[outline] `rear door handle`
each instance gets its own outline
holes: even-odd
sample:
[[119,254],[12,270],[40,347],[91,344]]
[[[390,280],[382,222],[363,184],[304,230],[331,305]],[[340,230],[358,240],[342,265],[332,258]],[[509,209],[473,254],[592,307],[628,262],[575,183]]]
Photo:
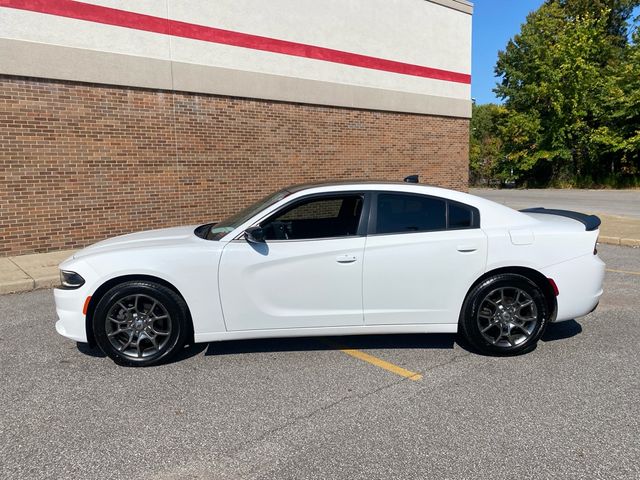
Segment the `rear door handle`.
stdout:
[[477,250],[477,246],[476,245],[472,245],[468,244],[466,245],[459,245],[457,246],[457,250],[462,253],[468,253],[473,252]]
[[336,258],[336,262],[344,264],[356,262],[357,258],[355,256],[346,254],[345,255],[341,255]]

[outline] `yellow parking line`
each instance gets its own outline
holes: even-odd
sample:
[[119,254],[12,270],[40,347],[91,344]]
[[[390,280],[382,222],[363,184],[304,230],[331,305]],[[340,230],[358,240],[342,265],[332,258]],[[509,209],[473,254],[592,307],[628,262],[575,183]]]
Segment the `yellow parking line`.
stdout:
[[361,360],[413,381],[422,380],[422,374],[408,370],[379,358],[356,349],[348,348],[326,341],[326,343],[353,357]]
[[627,274],[636,275],[640,275],[640,272],[632,271],[621,270],[613,269],[606,269],[607,272],[611,272]]

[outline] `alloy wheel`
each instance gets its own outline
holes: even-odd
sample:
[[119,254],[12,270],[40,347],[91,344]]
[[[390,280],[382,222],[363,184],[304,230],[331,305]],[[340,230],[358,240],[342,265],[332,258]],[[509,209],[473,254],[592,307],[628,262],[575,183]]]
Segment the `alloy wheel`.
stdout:
[[172,320],[165,306],[159,300],[149,295],[143,294],[127,295],[119,299],[112,305],[106,317],[105,324],[107,337],[112,346],[121,354],[132,359],[143,359],[156,354],[162,350],[169,340],[172,329]]
[[486,295],[481,302],[478,310],[477,319],[478,328],[484,339],[494,346],[508,348],[523,344],[534,332],[538,323],[538,313],[536,305],[530,294],[520,288],[510,287],[501,287],[493,290]]

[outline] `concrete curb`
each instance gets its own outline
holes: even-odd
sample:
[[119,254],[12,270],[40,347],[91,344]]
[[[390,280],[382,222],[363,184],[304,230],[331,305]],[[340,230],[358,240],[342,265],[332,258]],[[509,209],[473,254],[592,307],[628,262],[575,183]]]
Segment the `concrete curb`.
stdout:
[[73,254],[75,250],[64,250],[55,252],[0,258],[0,294],[15,293],[30,291],[38,289],[49,288],[59,285],[59,277],[58,264]]
[[6,281],[0,283],[0,294],[18,293],[31,291],[39,289],[51,288],[60,285],[60,278],[58,274],[54,276],[43,276],[34,278],[22,279],[17,279],[14,281]]
[[18,293],[47,288],[52,288],[60,284],[60,280],[58,274],[54,277],[42,277],[35,279],[19,280],[0,283],[0,294]]
[[610,236],[599,236],[598,243],[614,245],[632,247],[640,247],[640,239],[623,238]]

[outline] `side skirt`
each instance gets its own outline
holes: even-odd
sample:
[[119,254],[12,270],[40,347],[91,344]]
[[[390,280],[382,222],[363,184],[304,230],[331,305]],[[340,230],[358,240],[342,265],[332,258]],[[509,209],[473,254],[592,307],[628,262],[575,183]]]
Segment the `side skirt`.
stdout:
[[380,325],[358,326],[332,327],[286,329],[256,330],[231,331],[204,333],[196,333],[194,339],[196,343],[233,340],[269,338],[324,336],[363,335],[400,334],[449,333],[457,333],[458,323],[450,324],[423,324],[401,325]]

